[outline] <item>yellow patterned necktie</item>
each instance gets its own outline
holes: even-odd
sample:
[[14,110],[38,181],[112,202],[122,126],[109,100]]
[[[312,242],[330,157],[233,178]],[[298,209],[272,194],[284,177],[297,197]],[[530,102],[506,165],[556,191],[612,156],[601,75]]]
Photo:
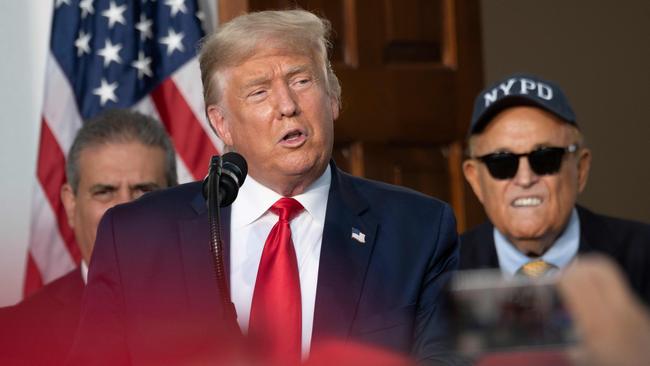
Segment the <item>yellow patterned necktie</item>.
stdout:
[[517,273],[532,279],[536,279],[541,277],[545,275],[548,271],[557,267],[541,259],[537,259],[529,262],[522,266],[517,272]]

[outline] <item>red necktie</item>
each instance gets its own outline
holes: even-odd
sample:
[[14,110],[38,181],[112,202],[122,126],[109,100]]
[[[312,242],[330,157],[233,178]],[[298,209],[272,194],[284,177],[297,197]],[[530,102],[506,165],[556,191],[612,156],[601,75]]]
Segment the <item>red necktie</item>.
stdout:
[[298,268],[295,251],[291,237],[290,221],[303,210],[302,204],[291,198],[281,198],[269,210],[278,215],[279,219],[272,229],[266,241],[258,269],[252,303],[249,326],[249,335],[259,342],[268,364],[296,364],[300,362],[301,352],[301,295]]

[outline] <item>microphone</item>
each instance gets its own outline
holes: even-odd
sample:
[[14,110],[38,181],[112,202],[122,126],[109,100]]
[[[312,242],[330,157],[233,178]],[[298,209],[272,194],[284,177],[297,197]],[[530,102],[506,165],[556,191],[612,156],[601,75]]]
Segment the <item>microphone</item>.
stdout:
[[247,164],[243,156],[235,152],[229,152],[219,156],[215,155],[211,159],[208,175],[203,182],[203,195],[206,201],[208,197],[209,183],[211,176],[214,178],[215,173],[218,180],[219,193],[218,196],[218,203],[220,207],[225,207],[230,205],[237,197],[239,188],[244,183],[247,173]]
[[231,323],[233,329],[238,328],[236,310],[230,296],[223,257],[223,244],[221,238],[221,230],[220,207],[225,207],[231,205],[237,196],[239,188],[244,182],[247,172],[247,164],[243,156],[232,151],[221,156],[212,156],[207,177],[203,181],[202,192],[208,207],[208,221],[210,237],[210,249],[212,253],[215,277],[222,301],[222,315],[226,321]]

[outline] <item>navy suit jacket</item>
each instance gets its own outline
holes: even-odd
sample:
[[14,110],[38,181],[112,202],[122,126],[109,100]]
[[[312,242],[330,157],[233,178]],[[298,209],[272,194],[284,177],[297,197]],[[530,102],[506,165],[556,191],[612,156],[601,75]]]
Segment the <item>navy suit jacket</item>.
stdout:
[[[646,303],[650,305],[650,225],[633,221],[614,218],[596,214],[581,206],[576,206],[580,223],[580,238],[578,255],[592,252],[606,255],[614,259],[620,266],[626,275],[632,288]],[[460,269],[499,268],[499,264],[493,234],[493,225],[488,221],[468,231],[461,236],[461,246]]]
[[[219,361],[240,333],[235,321],[223,318],[208,239],[209,234],[206,205],[198,182],[146,195],[137,201],[110,209],[101,221],[89,273],[89,281],[84,298],[81,320],[69,362],[73,364],[139,365],[204,363]],[[458,265],[457,237],[453,212],[447,204],[407,189],[353,177],[340,171],[332,163],[332,177],[322,242],[313,324],[312,347],[328,339],[366,343],[397,352],[408,353],[423,361],[446,357],[446,318],[443,306],[443,288]],[[352,227],[365,234],[365,243],[352,239]],[[229,228],[229,210],[225,209],[222,218],[222,227]],[[226,262],[228,257],[229,230],[224,230]]]
[[80,315],[81,303],[84,286],[80,268],[76,268],[64,276],[50,283],[17,305],[0,309],[0,365],[63,365],[71,346]]

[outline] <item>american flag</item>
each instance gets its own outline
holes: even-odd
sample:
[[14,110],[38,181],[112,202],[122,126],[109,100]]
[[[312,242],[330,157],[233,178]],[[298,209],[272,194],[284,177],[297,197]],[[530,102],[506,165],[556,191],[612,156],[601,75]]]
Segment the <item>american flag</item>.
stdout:
[[24,291],[27,295],[76,267],[80,260],[80,254],[59,197],[60,188],[65,181],[64,161],[76,133],[84,121],[105,109],[116,108],[132,108],[156,117],[164,124],[176,148],[180,182],[198,179],[204,177],[210,156],[222,149],[222,144],[210,130],[205,120],[200,75],[196,53],[198,42],[203,35],[201,23],[202,15],[195,0],[55,0],[51,39],[46,69],[46,80],[37,166],[37,180],[32,201],[31,230]]

